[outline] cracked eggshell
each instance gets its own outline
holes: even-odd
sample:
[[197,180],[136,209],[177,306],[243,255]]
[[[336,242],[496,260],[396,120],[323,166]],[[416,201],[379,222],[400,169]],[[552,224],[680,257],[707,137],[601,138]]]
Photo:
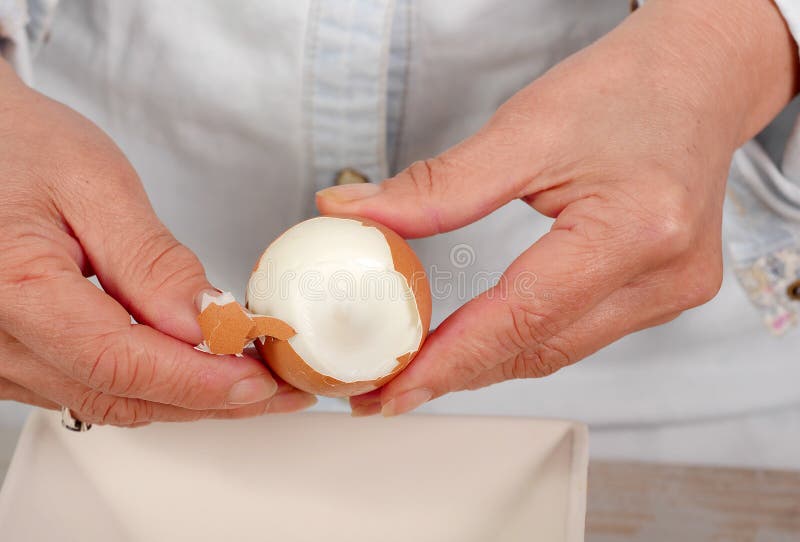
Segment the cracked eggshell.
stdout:
[[[256,263],[248,287],[248,309],[257,314],[265,314],[282,319],[298,333],[288,340],[262,339],[255,340],[256,349],[275,373],[294,387],[314,394],[335,397],[358,395],[378,388],[393,378],[409,364],[422,346],[429,330],[432,308],[430,287],[421,262],[405,240],[386,226],[365,218],[349,216],[322,216],[301,223],[291,228],[269,246]],[[314,301],[280,299],[279,291],[270,297],[254,295],[254,284],[260,272],[281,274],[269,261],[275,251],[274,260],[294,272],[306,265],[305,271],[327,268],[338,266],[355,274],[362,272],[361,265],[385,264],[389,276],[405,289],[408,305],[372,298],[364,300],[361,305],[332,302],[314,305]],[[385,343],[387,349],[408,345],[403,351],[386,352],[383,361],[378,354],[372,366],[370,353],[380,351]],[[363,356],[364,364],[354,363],[352,357]],[[319,331],[314,325],[330,329]],[[315,339],[321,344],[308,345]],[[307,305],[298,310],[293,305]],[[324,316],[330,310],[330,319]]]
[[234,354],[240,354],[250,340],[247,336],[254,324],[238,304],[234,302],[223,304],[211,303],[201,312],[198,318],[205,344],[210,352],[219,355]]
[[278,319],[266,316],[253,315],[238,303],[230,292],[222,292],[219,296],[203,295],[201,311],[197,318],[204,340],[198,348],[209,353],[220,355],[241,355],[245,347],[259,337],[268,337],[280,340],[286,340],[295,334],[294,330],[286,323]]

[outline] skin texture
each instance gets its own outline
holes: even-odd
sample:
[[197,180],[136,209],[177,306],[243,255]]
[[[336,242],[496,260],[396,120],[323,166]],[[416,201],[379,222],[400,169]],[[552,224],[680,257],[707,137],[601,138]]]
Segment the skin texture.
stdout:
[[[25,87],[7,65],[0,61],[0,310],[0,397],[50,408],[67,405],[81,421],[134,427],[154,421],[184,421],[210,417],[229,418],[298,410],[314,404],[315,398],[274,378],[253,353],[244,357],[214,356],[195,351],[191,346],[201,341],[195,300],[199,293],[211,287],[196,256],[173,237],[155,215],[134,170],[116,146],[97,127],[73,111]],[[96,288],[84,277],[96,274],[105,291]]]
[[[795,94],[798,75],[797,48],[776,7],[769,0],[650,0],[610,34],[556,66],[508,100],[478,133],[435,158],[416,163],[380,185],[348,185],[319,192],[316,204],[323,213],[352,213],[375,219],[407,237],[428,236],[466,226],[514,199],[522,199],[538,212],[556,219],[551,231],[518,257],[504,273],[508,293],[489,292],[466,303],[431,334],[417,357],[403,373],[379,390],[350,399],[354,415],[401,414],[447,392],[478,388],[513,378],[542,377],[579,360],[627,334],[668,321],[715,296],[721,283],[721,214],[728,167],[734,150],[765,126]],[[535,282],[517,280],[533,273]]]

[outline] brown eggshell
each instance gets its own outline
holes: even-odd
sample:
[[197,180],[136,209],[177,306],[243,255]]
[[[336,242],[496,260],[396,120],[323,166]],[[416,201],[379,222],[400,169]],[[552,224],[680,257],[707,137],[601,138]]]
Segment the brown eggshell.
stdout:
[[294,329],[283,321],[273,317],[250,315],[239,303],[232,302],[222,305],[210,303],[197,317],[205,343],[211,353],[221,355],[241,354],[248,343],[257,337],[266,336],[282,340],[286,340],[295,334]]
[[[338,218],[352,219],[360,222],[366,227],[375,227],[385,236],[390,249],[395,269],[405,277],[415,297],[422,327],[422,336],[417,350],[406,354],[398,358],[398,365],[392,372],[378,379],[346,383],[319,373],[309,366],[294,350],[288,342],[268,339],[265,341],[255,340],[255,348],[274,372],[292,386],[312,394],[333,397],[344,397],[358,395],[374,390],[388,382],[404,369],[413,359],[426,339],[431,322],[432,303],[429,283],[422,263],[405,240],[389,228],[374,221],[360,217],[344,215],[326,215]],[[258,268],[261,256],[253,270]]]
[[255,315],[251,316],[254,326],[248,335],[248,339],[254,339],[265,336],[284,341],[290,338],[296,334],[295,330],[284,321],[274,317]]
[[423,331],[421,343],[425,341],[430,325],[432,310],[432,299],[430,287],[427,275],[421,262],[409,244],[394,231],[382,224],[365,218],[344,216],[341,218],[350,218],[361,221],[365,226],[373,226],[382,232],[386,238],[390,248],[395,268],[400,273],[405,277],[413,292],[422,323]]
[[363,381],[346,383],[329,376],[320,374],[308,365],[299,356],[287,341],[272,340],[268,339],[264,342],[257,338],[254,344],[255,348],[273,371],[284,380],[296,388],[317,395],[332,397],[344,397],[361,394],[376,389],[390,380],[406,366],[401,364],[390,374],[377,380]]
[[218,354],[240,354],[249,340],[246,336],[254,326],[253,322],[236,302],[223,305],[211,303],[199,314],[198,319],[204,339],[211,353]]

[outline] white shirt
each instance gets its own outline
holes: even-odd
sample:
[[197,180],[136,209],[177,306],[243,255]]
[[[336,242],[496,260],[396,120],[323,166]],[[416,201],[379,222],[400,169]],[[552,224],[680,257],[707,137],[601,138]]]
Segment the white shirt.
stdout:
[[[478,129],[504,100],[559,60],[611,30],[628,12],[625,0],[496,2],[488,0],[459,0],[458,5],[434,0],[353,0],[334,3],[316,0],[227,2],[190,0],[119,2],[86,0],[62,3],[54,17],[50,42],[41,47],[35,65],[36,87],[83,113],[112,136],[136,167],[160,217],[176,236],[198,254],[215,286],[242,294],[254,260],[271,240],[288,227],[313,213],[313,193],[331,182],[337,169],[354,166],[376,181],[415,160],[435,155]],[[712,302],[688,312],[672,323],[629,336],[578,364],[545,379],[509,382],[475,392],[453,394],[425,406],[428,411],[541,415],[573,418],[610,428],[728,418],[800,405],[800,332],[794,327],[778,339],[766,331],[761,316],[737,281],[729,257],[722,290]],[[515,201],[490,216],[461,230],[412,243],[427,267],[454,274],[469,285],[477,273],[499,271],[547,230],[550,221]],[[789,183],[800,187],[800,130],[795,129],[778,170]],[[465,301],[468,287],[434,303],[434,325]],[[800,13],[795,2],[778,1],[795,33],[800,29]],[[474,257],[467,267],[451,259],[451,251],[466,244]],[[342,408],[339,403],[327,401],[321,408]]]

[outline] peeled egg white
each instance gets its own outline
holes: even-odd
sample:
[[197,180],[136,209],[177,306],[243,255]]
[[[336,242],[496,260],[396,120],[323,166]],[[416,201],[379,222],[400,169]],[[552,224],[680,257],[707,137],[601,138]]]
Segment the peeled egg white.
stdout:
[[330,396],[347,396],[361,394],[381,386],[404,368],[419,350],[427,335],[431,314],[431,297],[429,284],[421,263],[405,240],[383,225],[358,217],[324,216],[305,221],[289,229],[268,247],[259,259],[248,283],[247,308],[255,314],[267,315],[284,321],[296,331],[295,335],[284,341],[267,338],[256,340],[256,347],[271,369],[291,385],[314,394]]

